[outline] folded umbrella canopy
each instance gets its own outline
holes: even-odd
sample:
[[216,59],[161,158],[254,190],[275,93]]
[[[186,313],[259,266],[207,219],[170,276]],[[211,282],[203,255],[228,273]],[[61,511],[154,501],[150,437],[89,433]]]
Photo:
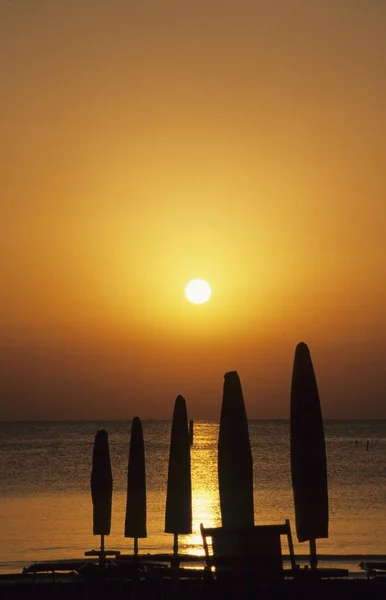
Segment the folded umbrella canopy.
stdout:
[[218,469],[220,504],[222,526],[226,528],[243,528],[253,526],[254,522],[253,473],[253,464],[247,417],[240,380],[237,371],[225,373],[219,432],[218,447]]
[[135,417],[132,422],[129,452],[127,488],[127,497],[125,523],[125,537],[129,537],[134,538],[134,555],[138,555],[138,538],[147,538],[146,515],[146,480],[145,459],[144,442],[141,422],[139,417]]
[[191,477],[190,436],[186,405],[185,399],[179,395],[175,401],[172,423],[168,471],[166,506],[165,517],[165,533],[174,533],[174,538],[173,551],[175,563],[178,558],[178,534],[190,534],[192,531],[192,500]]
[[316,546],[315,539],[328,537],[328,522],[329,516],[326,456],[324,432],[321,408],[316,379],[309,349],[305,343],[301,342],[296,346],[293,370],[291,392],[290,438],[291,469],[295,511],[296,531],[299,542],[310,541],[310,561],[312,569],[317,567]]
[[112,497],[113,483],[112,473],[109,450],[108,435],[106,430],[100,430],[96,433],[94,442],[91,479],[91,491],[93,507],[93,534],[101,536],[101,562],[103,563],[105,557],[104,550],[104,536],[110,534],[111,526]]

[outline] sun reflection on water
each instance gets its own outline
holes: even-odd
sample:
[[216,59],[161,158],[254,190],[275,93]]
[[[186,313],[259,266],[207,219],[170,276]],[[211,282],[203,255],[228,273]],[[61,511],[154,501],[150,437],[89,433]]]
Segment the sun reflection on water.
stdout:
[[202,422],[203,423],[195,423],[194,436],[194,444],[191,451],[192,479],[192,511],[193,515],[192,534],[187,536],[181,536],[181,541],[184,548],[184,552],[200,555],[204,554],[200,529],[200,523],[203,523],[206,527],[220,525],[220,512],[217,473],[217,445],[218,427],[214,427],[210,424]]

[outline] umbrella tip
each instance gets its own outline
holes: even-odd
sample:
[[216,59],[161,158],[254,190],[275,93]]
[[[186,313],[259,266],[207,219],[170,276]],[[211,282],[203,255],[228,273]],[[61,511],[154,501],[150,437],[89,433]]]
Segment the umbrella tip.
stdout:
[[224,378],[225,380],[230,381],[235,380],[233,381],[239,380],[239,376],[237,371],[229,371],[225,373]]
[[296,352],[308,352],[309,354],[309,348],[307,344],[304,342],[302,341],[298,343],[296,347]]
[[240,378],[237,371],[230,371],[225,373],[224,378],[224,390],[226,389],[231,390],[231,389],[240,391],[241,389],[241,383]]
[[133,433],[134,430],[142,430],[142,426],[140,418],[137,416],[132,419],[131,429]]
[[182,395],[178,395],[176,398],[175,403],[175,407],[181,408],[185,407],[186,409],[186,403],[185,399]]
[[303,341],[302,341],[298,343],[297,346],[298,348],[303,347],[307,347],[307,344]]
[[187,419],[187,408],[185,399],[182,395],[178,395],[176,398],[174,408],[174,413],[181,415],[185,415]]

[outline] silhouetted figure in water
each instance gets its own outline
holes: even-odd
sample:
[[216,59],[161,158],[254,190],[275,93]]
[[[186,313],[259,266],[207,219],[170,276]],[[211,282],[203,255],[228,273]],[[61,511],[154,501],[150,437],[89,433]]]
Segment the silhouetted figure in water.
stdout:
[[366,445],[366,450],[368,451],[369,450],[370,440],[367,440]]
[[355,440],[355,445],[359,444],[358,443],[358,441],[356,438]]

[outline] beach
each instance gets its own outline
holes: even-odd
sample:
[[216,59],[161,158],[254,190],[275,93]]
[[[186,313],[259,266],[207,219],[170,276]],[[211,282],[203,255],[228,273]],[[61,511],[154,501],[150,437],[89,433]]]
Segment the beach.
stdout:
[[[54,581],[51,575],[41,575],[37,577],[17,575],[11,576],[0,575],[0,592],[2,600],[14,600],[34,597],[57,600],[70,598],[75,600],[79,599],[131,598],[155,599],[162,598],[192,600],[208,600],[214,598],[244,598],[241,594],[236,593],[231,589],[225,590],[215,582],[209,582],[204,573],[199,576],[191,577],[185,574],[177,578],[165,573],[162,576],[158,574],[148,575],[138,580],[121,577],[91,577],[85,580],[75,575],[57,576]],[[384,597],[386,590],[386,580],[381,578],[369,580],[363,578],[327,579],[302,580],[287,579],[267,589],[262,589],[258,597],[292,599],[306,598],[311,600],[338,599],[379,600]],[[257,596],[247,594],[245,598],[252,598]]]

